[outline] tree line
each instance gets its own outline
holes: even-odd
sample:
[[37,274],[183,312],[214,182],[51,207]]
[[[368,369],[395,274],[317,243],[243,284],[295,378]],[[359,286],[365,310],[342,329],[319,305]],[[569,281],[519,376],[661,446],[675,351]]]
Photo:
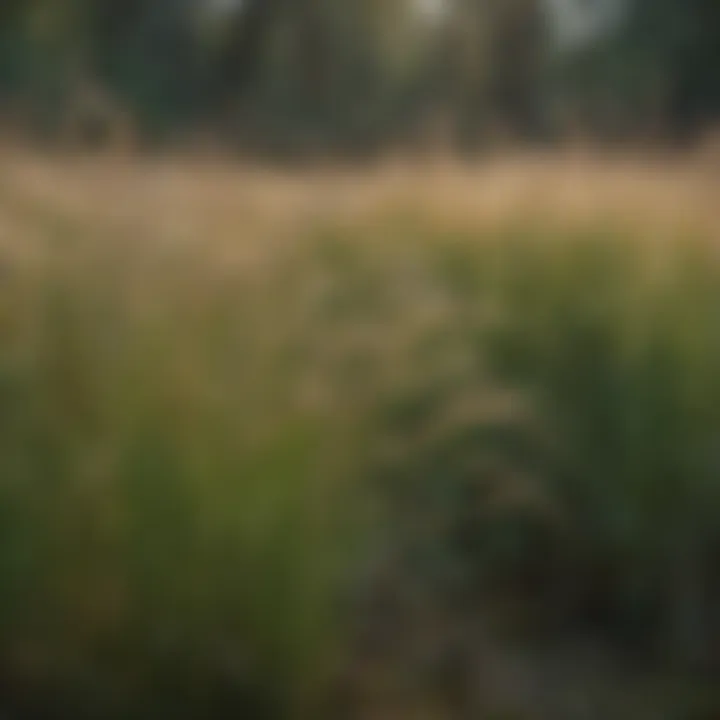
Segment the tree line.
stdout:
[[38,137],[53,138],[73,130],[87,140],[101,141],[122,117],[137,135],[150,143],[202,132],[236,145],[275,152],[370,152],[391,145],[441,138],[463,149],[482,147],[500,132],[523,138],[551,138],[574,129],[610,138],[652,131],[689,136],[716,119],[720,106],[720,6],[716,0],[629,0],[619,28],[570,51],[561,53],[552,42],[546,5],[542,0],[446,0],[440,12],[423,12],[415,0],[196,0],[4,0],[0,5],[0,121]]

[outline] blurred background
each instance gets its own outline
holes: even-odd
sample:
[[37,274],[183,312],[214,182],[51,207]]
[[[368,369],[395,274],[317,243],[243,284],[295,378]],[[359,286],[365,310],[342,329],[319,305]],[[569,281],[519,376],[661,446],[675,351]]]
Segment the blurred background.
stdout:
[[460,0],[127,0],[4,0],[0,18],[0,97],[4,127],[34,138],[101,144],[122,133],[144,143],[212,136],[241,149],[283,155],[315,153],[367,155],[395,147],[407,149],[432,142],[469,153],[499,139],[546,141],[581,133],[610,142],[642,137],[668,141],[687,140],[705,127],[718,112],[718,8],[714,0]]
[[720,6],[719,0],[0,0],[0,717],[12,720],[124,720],[162,717],[267,720],[718,720],[720,707]]

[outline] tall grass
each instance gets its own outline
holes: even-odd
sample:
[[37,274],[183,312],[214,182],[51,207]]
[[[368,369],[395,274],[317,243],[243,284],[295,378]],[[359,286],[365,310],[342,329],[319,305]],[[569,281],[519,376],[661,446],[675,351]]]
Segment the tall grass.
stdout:
[[361,223],[296,227],[294,243],[237,264],[207,245],[161,243],[152,224],[138,233],[61,220],[36,208],[41,252],[9,255],[0,280],[0,673],[9,705],[82,717],[211,716],[229,711],[248,717],[318,717],[326,705],[354,650],[353,631],[380,619],[356,600],[376,591],[382,573],[398,598],[403,587],[421,588],[433,604],[462,623],[474,614],[513,607],[512,626],[562,635],[604,634],[620,654],[637,650],[646,665],[671,665],[678,672],[715,666],[720,455],[720,267],[713,243],[680,232],[662,241],[639,230],[514,222],[460,231],[415,209]]
[[153,251],[127,247],[99,255],[82,239],[69,238],[36,269],[11,268],[3,286],[2,405],[2,648],[10,683],[49,691],[49,707],[75,706],[80,700],[52,695],[72,691],[97,715],[167,711],[203,715],[209,702],[221,702],[238,712],[288,714],[309,710],[334,658],[335,586],[352,546],[350,443],[344,421],[302,398],[304,369],[287,342],[289,315],[278,316],[262,279],[222,277],[193,257],[153,258]]
[[697,656],[699,643],[713,643],[708,634],[712,603],[718,488],[715,452],[719,425],[720,393],[716,370],[719,352],[717,318],[720,296],[715,247],[682,236],[669,246],[604,232],[566,239],[525,234],[502,241],[491,276],[478,287],[471,302],[488,303],[497,308],[496,318],[468,326],[479,360],[491,364],[493,376],[525,395],[534,419],[518,436],[542,436],[529,460],[513,445],[504,451],[503,463],[518,464],[554,513],[554,563],[561,562],[570,580],[591,595],[580,602],[606,602],[635,629],[648,622],[655,640],[664,628],[673,636],[671,653]]
[[[379,334],[399,351],[374,371],[373,437],[365,476],[386,500],[386,555],[397,593],[407,584],[462,624],[478,612],[497,618],[491,605],[499,605],[506,623],[530,636],[550,632],[557,637],[593,637],[612,647],[617,664],[641,659],[641,667],[699,677],[717,667],[716,583],[720,489],[717,460],[720,425],[720,325],[720,278],[716,245],[709,241],[680,233],[667,242],[610,227],[569,232],[548,226],[511,225],[492,234],[456,233],[390,220],[372,230],[337,241],[335,257],[342,257],[344,298],[354,297],[362,317],[383,316]],[[351,314],[342,323],[359,323]],[[367,309],[380,301],[384,310]]]

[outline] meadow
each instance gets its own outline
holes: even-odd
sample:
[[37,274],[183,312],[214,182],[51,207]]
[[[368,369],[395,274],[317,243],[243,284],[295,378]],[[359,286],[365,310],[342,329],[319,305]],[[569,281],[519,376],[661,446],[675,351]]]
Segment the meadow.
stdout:
[[50,158],[8,149],[0,165],[0,710],[15,718],[245,717],[250,718],[569,720],[714,718],[720,707],[717,694],[720,582],[720,177],[711,159],[568,156],[491,158],[479,165],[390,163],[362,170],[331,167],[293,172],[236,166],[210,158]]

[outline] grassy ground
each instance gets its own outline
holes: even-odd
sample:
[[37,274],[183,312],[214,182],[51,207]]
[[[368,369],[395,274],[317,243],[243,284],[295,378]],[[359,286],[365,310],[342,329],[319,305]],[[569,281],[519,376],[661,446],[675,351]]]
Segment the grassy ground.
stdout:
[[255,718],[336,717],[537,718],[689,718],[698,703],[715,705],[702,686],[715,680],[720,512],[720,294],[718,176],[709,162],[537,157],[493,161],[482,167],[389,165],[359,173],[334,168],[290,175],[202,160],[46,159],[9,152],[0,169],[0,669],[6,706],[22,717],[242,716]]

